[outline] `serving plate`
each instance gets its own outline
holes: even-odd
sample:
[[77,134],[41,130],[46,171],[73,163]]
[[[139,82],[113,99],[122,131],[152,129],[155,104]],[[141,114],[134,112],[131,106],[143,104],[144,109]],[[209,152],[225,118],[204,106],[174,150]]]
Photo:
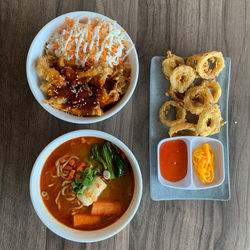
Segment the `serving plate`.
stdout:
[[[169,81],[167,80],[162,72],[162,68],[161,64],[165,57],[156,56],[152,58],[150,76],[150,113],[149,140],[150,162],[150,192],[152,200],[158,201],[161,200],[186,200],[190,199],[197,200],[230,200],[230,183],[229,170],[228,123],[221,127],[221,132],[210,137],[219,140],[224,146],[224,156],[225,178],[222,184],[216,187],[199,190],[186,190],[173,188],[164,186],[158,181],[157,172],[157,144],[163,139],[169,137],[168,132],[168,128],[160,122],[158,115],[161,105],[166,101],[171,99],[164,94],[169,88]],[[220,107],[222,116],[224,120],[228,121],[228,104],[230,81],[231,59],[226,57],[225,60],[225,67],[217,79],[220,84],[222,90],[222,94],[218,102]]]

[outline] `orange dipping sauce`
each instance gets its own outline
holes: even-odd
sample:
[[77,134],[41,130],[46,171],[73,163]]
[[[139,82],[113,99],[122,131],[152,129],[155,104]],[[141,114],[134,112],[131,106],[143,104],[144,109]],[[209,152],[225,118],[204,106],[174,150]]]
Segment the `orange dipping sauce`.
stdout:
[[187,147],[185,142],[181,140],[170,140],[172,141],[167,141],[163,143],[160,147],[159,152],[159,156],[160,172],[163,178],[169,181],[173,182],[177,182],[181,180],[186,176],[187,172]]

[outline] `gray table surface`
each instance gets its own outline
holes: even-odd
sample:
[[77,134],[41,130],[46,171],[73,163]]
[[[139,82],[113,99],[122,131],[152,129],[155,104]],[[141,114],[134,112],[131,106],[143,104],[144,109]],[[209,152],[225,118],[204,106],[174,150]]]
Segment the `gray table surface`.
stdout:
[[[16,249],[72,249],[197,249],[250,249],[250,217],[249,213],[250,169],[250,135],[249,131],[250,123],[250,62],[249,58],[250,50],[250,0],[196,0],[192,1],[178,0],[82,0],[67,1],[53,0],[47,1],[11,0],[7,1],[1,0],[0,5],[0,66],[1,72],[0,115],[0,250]],[[149,186],[149,97],[150,63],[152,57],[164,55],[167,48],[184,57],[210,50],[219,50],[232,59],[231,83],[229,105],[229,123],[230,154],[231,200],[227,202],[213,201],[165,201],[155,202],[151,200]],[[32,166],[38,154],[51,140],[69,131],[86,128],[98,129],[112,134],[122,140],[131,148],[138,160],[141,167],[144,185],[142,201],[138,211],[129,226],[113,238],[98,243],[82,244],[75,243],[62,239],[50,231],[40,222],[33,209],[29,195],[29,178]],[[30,92],[26,79],[25,66],[27,51],[36,33],[50,20],[61,14],[78,10],[95,11],[115,19],[127,30],[136,45],[140,62],[140,75],[138,85],[132,99],[121,112],[106,121],[91,125],[74,125],[54,118],[39,106]]]

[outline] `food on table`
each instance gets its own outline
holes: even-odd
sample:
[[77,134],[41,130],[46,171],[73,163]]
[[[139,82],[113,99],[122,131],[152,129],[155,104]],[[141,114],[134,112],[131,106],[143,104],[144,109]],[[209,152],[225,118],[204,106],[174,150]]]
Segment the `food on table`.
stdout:
[[223,121],[219,107],[217,104],[214,104],[203,110],[199,116],[198,122],[197,125],[197,131],[202,137],[206,137],[206,136],[215,134],[220,132],[220,127],[226,123]]
[[174,91],[175,92],[184,93],[187,89],[193,85],[193,81],[194,81],[196,77],[194,71],[192,67],[185,65],[180,65],[173,70],[170,76],[170,89]]
[[39,88],[47,95],[45,102],[55,108],[77,116],[100,116],[113,105],[125,94],[129,85],[131,70],[127,57],[133,45],[128,41],[125,35],[125,31],[119,28],[114,21],[109,21],[102,19],[96,19],[90,18],[86,21],[76,20],[66,18],[65,26],[59,28],[50,38],[44,47],[44,55],[38,59],[36,69],[40,77],[44,80]]
[[159,150],[159,158],[160,172],[162,177],[168,181],[177,182],[181,180],[186,176],[187,172],[187,147],[185,142],[181,140],[172,140],[164,142],[163,142]]
[[213,150],[208,143],[204,143],[204,144],[197,147],[193,152],[192,156],[192,160],[195,172],[195,173],[199,179],[200,179],[203,184],[210,183],[214,180],[214,173],[215,163],[214,152]]
[[112,201],[100,201],[93,203],[91,213],[93,215],[112,215],[119,214],[122,207],[121,208],[121,203],[116,201],[110,202]]
[[92,185],[87,187],[82,194],[77,194],[78,201],[79,200],[80,200],[84,206],[88,206],[92,204],[93,202],[97,201],[97,200],[99,196],[102,192],[107,186],[107,185],[99,176],[95,176],[92,182]]
[[169,132],[170,137],[179,136],[183,136],[187,135],[192,136],[196,136],[198,135],[197,130],[197,125],[192,123],[186,122],[182,122],[170,127]]
[[212,88],[213,90],[212,97],[213,95],[213,103],[217,103],[221,95],[221,88],[218,82],[214,79],[210,80],[204,80],[201,82],[201,86],[208,87],[209,89]]
[[193,68],[197,78],[198,76],[199,78],[199,75],[197,71],[196,72],[196,67],[198,60],[201,56],[201,54],[195,54],[195,55],[188,57],[186,61],[186,65],[191,66]]
[[[202,54],[200,58],[198,59],[196,67],[196,70],[201,78],[206,79],[211,79],[216,77],[217,76],[218,76],[225,66],[223,55],[221,52],[215,51],[211,51],[213,52],[209,52]],[[210,68],[214,65],[212,64],[215,64],[213,68]]]
[[182,102],[185,95],[185,93],[181,93],[173,91],[170,87],[169,89],[165,94],[166,96],[170,96],[173,100],[180,102]]
[[203,87],[199,85],[199,86],[192,87],[187,90],[184,97],[183,101],[184,105],[184,108],[189,111],[193,114],[199,115],[201,112],[211,104],[213,103],[213,97],[210,91],[207,87]]
[[[170,127],[176,124],[180,123],[185,122],[186,111],[178,102],[174,101],[168,101],[164,103],[160,109],[159,113],[159,117],[162,123]],[[167,115],[172,105],[176,110],[176,120],[169,120],[167,117]]]
[[93,226],[101,222],[101,216],[90,215],[86,214],[75,214],[73,218],[73,226],[77,228],[77,227],[81,227],[83,225]]
[[[201,54],[196,54],[188,58],[185,66],[183,58],[175,55],[168,51],[167,54],[167,58],[162,61],[162,69],[164,74],[170,81],[170,87],[166,93],[166,96],[172,97],[173,101],[166,101],[161,107],[159,111],[159,118],[161,122],[169,128],[169,136],[190,135],[194,136],[199,135],[203,137],[215,134],[220,132],[220,127],[225,124],[222,119],[220,110],[218,105],[216,105],[221,95],[221,87],[214,77],[218,75],[225,66],[222,53],[214,51]],[[171,106],[175,107],[176,114],[173,120],[168,118]],[[199,116],[198,117],[195,122],[189,120],[188,115],[190,114]],[[199,81],[195,81],[196,78]]]
[[164,73],[167,80],[170,80],[170,76],[175,68],[179,66],[184,64],[184,59],[171,53],[171,51],[167,51],[167,57],[162,63],[162,67],[163,73]]
[[40,180],[41,195],[44,203],[48,210],[58,221],[71,228],[82,230],[96,230],[107,226],[113,223],[125,213],[132,199],[134,190],[134,179],[133,172],[128,160],[123,152],[115,145],[102,139],[94,137],[81,137],[67,141],[55,149],[48,158],[43,167]]

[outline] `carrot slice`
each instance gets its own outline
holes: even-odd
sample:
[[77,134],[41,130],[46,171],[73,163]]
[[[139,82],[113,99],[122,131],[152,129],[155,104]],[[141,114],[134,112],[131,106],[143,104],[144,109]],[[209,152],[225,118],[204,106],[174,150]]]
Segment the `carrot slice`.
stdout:
[[87,32],[88,36],[87,34],[88,38],[88,42],[90,45],[91,39],[91,34],[90,25],[88,25],[88,34]]
[[66,22],[68,22],[68,24],[72,27],[74,23],[74,21],[68,17],[65,18]]
[[51,47],[55,50],[57,49],[61,46],[59,44],[55,44]]
[[76,170],[71,170],[67,178],[66,179],[66,180],[70,180],[74,177],[75,171]]
[[80,226],[89,225],[93,225],[99,223],[101,219],[101,216],[94,215],[82,214],[75,214],[73,217],[73,224],[75,227]]
[[93,203],[91,213],[93,215],[116,215],[120,213],[121,209],[121,204],[119,202],[115,201],[98,201]]
[[129,43],[122,43],[123,46],[127,46],[131,44]]
[[107,61],[105,48],[102,53],[103,56],[105,61]]
[[68,170],[68,171],[72,170],[72,167],[68,165],[64,167],[64,170]]
[[69,162],[69,165],[72,166],[75,164],[75,159],[71,159]]
[[77,166],[76,171],[79,172],[83,170],[83,169],[86,165],[83,161],[82,164],[81,162],[79,166]]

